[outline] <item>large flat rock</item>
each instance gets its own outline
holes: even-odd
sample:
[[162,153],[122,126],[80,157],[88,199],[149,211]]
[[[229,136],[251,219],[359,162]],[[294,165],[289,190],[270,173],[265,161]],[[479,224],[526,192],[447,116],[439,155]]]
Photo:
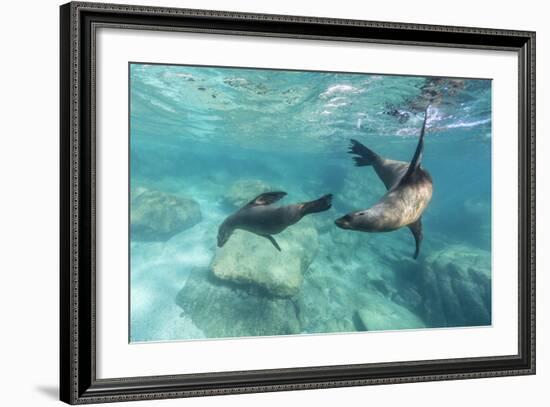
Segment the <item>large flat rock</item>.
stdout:
[[274,236],[281,248],[280,253],[267,239],[245,231],[236,230],[222,249],[217,250],[211,267],[213,274],[217,278],[235,283],[255,286],[265,290],[271,295],[282,297],[291,297],[298,294],[304,278],[304,274],[315,256],[318,248],[318,235],[312,221],[306,217],[298,223],[288,228],[280,234]]

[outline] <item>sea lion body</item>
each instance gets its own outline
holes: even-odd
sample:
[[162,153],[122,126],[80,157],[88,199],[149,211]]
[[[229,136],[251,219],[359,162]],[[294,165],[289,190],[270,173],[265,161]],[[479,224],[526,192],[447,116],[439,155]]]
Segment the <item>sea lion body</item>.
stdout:
[[260,195],[231,215],[226,218],[224,222],[220,225],[218,232],[218,247],[222,247],[230,237],[234,230],[239,229],[247,231],[266,238],[280,251],[280,247],[272,236],[283,231],[288,227],[298,222],[306,215],[327,210],[331,207],[332,195],[328,194],[314,201],[295,204],[284,206],[274,206],[273,203],[279,200],[287,194],[284,192],[271,192]]
[[344,218],[336,224],[342,228],[366,232],[386,232],[393,231],[405,226],[408,226],[418,221],[427,207],[431,199],[433,190],[431,176],[426,171],[422,171],[419,175],[416,181],[404,186],[398,186],[390,190],[376,203],[368,209],[353,212],[343,217]]
[[350,153],[357,155],[354,159],[357,166],[364,166],[371,165],[387,188],[386,194],[370,208],[349,213],[335,221],[336,225],[343,229],[354,230],[364,232],[389,232],[405,227],[409,227],[415,239],[416,249],[413,257],[417,258],[423,236],[421,218],[423,213],[431,201],[433,190],[433,182],[429,172],[422,168],[420,164],[423,150],[423,143],[427,117],[426,113],[420,137],[414,156],[410,163],[386,159],[381,157],[357,141],[353,140]]
[[298,222],[303,216],[299,204],[277,207],[269,205],[265,206],[253,206],[243,208],[227,218],[226,225],[236,229],[241,229],[253,233],[261,235],[271,235],[280,233],[288,227]]

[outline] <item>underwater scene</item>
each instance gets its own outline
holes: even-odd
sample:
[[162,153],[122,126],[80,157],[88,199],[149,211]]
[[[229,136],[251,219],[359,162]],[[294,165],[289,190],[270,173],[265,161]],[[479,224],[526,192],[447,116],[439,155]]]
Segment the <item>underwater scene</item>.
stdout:
[[130,129],[129,140],[130,295],[129,340],[133,342],[361,332],[388,330],[491,326],[491,80],[454,78],[130,63]]

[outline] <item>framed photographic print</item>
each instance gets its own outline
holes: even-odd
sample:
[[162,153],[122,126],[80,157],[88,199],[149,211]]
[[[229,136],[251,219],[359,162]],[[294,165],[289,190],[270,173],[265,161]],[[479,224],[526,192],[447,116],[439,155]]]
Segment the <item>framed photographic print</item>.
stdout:
[[534,32],[87,3],[61,5],[61,379],[61,400],[73,404],[530,374],[535,373],[535,36]]

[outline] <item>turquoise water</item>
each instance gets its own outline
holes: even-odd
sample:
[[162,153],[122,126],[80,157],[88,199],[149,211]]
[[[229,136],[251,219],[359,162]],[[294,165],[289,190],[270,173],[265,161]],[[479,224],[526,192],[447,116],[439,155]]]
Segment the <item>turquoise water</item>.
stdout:
[[[148,341],[474,326],[491,325],[491,81],[424,77],[135,64],[130,67],[130,200],[131,204],[130,341]],[[414,240],[408,228],[386,233],[364,233],[338,229],[333,221],[348,212],[371,207],[386,191],[372,167],[355,167],[347,151],[350,138],[357,139],[383,157],[410,162],[416,147],[427,104],[428,116],[422,165],[433,177],[433,197],[423,216],[424,237],[418,259],[413,260]],[[259,194],[268,191],[284,191],[288,193],[276,206],[314,200],[330,192],[334,196],[331,210],[309,215],[275,237],[283,250],[279,253],[267,239],[237,230],[222,249],[215,244],[219,226],[225,218]]]

